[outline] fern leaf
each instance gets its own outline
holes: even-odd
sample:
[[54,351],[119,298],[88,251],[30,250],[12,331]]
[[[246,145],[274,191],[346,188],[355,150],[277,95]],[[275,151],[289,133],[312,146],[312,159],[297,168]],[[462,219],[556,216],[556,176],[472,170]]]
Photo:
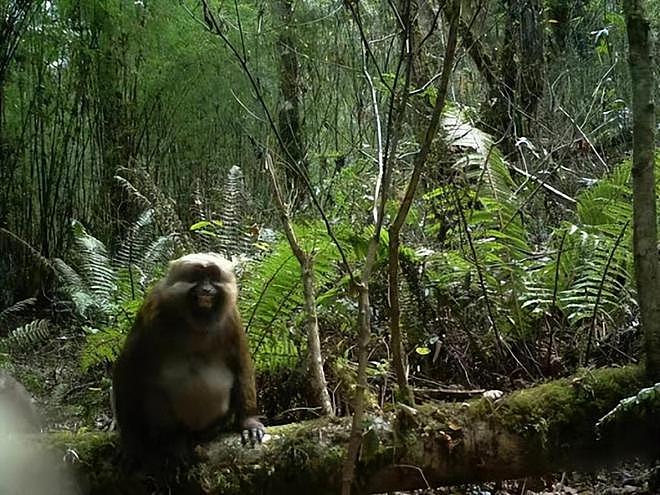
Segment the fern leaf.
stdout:
[[52,262],[55,270],[56,275],[64,287],[65,292],[80,290],[84,290],[85,284],[80,276],[76,271],[60,258],[54,258]]
[[81,352],[81,367],[84,372],[95,366],[101,364],[113,363],[117,358],[125,340],[126,334],[114,328],[110,327],[102,330],[93,330],[88,335],[84,346]]
[[122,176],[117,175],[113,177],[121,186],[127,193],[130,198],[134,201],[137,206],[144,209],[152,209],[151,202],[131,184],[132,183]]
[[14,347],[20,349],[24,349],[35,346],[47,340],[50,333],[50,325],[47,319],[38,319],[32,321],[13,330],[8,336],[6,341],[9,347]]
[[154,232],[154,210],[150,208],[141,213],[135,222],[129,228],[126,237],[120,245],[119,249],[115,257],[115,262],[122,267],[127,267],[139,263],[140,257],[144,252],[149,242],[153,238]]
[[[267,361],[271,365],[291,366],[298,361],[304,347],[305,339],[302,322],[297,319],[301,316],[302,294],[300,265],[284,239],[274,245],[271,252],[259,260],[247,266],[241,281],[241,311],[251,336],[250,340],[254,350],[258,367]],[[336,309],[337,289],[339,285],[337,272],[335,266],[339,257],[334,245],[327,236],[323,226],[315,224],[307,227],[296,226],[296,233],[305,251],[315,253],[314,273],[316,285],[319,291],[317,301],[321,309],[323,304]]]
[[143,164],[136,164],[135,168],[121,168],[120,172],[125,181],[131,184],[135,189],[140,191],[148,201],[148,208],[152,208],[154,212],[154,219],[161,232],[169,232],[182,251],[192,251],[193,247],[188,234],[184,226],[175,209],[175,203],[172,199],[167,197],[157,185]]
[[19,315],[34,307],[36,303],[37,299],[33,297],[31,298],[27,298],[17,302],[3,310],[0,314],[0,325],[8,321],[16,315]]
[[233,255],[237,255],[248,251],[250,246],[250,238],[246,231],[244,224],[244,220],[246,196],[244,184],[243,171],[237,166],[233,166],[229,171],[224,185],[222,207],[217,216],[223,225],[217,229],[217,247],[219,251],[229,258]]
[[142,256],[142,260],[141,264],[142,268],[145,273],[153,274],[156,267],[165,267],[168,260],[172,259],[175,253],[176,245],[176,240],[174,235],[168,235],[166,236],[160,236],[146,247]]
[[95,296],[99,298],[99,302],[102,304],[109,302],[116,288],[114,271],[105,247],[99,240],[87,233],[84,227],[78,222],[74,220],[72,224],[74,235],[74,241],[78,249],[77,253],[78,261],[78,269],[86,285]]

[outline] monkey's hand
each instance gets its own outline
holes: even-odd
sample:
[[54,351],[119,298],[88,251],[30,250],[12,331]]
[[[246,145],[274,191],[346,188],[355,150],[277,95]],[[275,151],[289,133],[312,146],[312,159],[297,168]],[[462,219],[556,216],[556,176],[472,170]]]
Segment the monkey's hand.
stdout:
[[262,423],[255,417],[248,417],[242,422],[241,438],[243,445],[249,444],[253,446],[258,443],[261,443],[265,433],[265,429]]

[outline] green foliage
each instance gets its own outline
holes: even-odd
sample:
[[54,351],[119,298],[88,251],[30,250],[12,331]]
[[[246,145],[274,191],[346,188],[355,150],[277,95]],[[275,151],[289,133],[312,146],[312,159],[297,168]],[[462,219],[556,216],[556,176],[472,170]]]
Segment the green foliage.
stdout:
[[[240,308],[253,350],[257,367],[274,368],[281,366],[293,366],[304,354],[306,339],[301,311],[303,301],[300,266],[285,238],[273,244],[271,251],[261,259],[245,267],[241,280]],[[319,307],[319,318],[323,317],[325,311],[336,313],[346,306],[339,302],[346,282],[338,273],[337,266],[339,256],[335,246],[325,232],[325,228],[321,224],[295,225],[295,230],[303,249],[314,253],[314,276],[317,289],[317,303]]]
[[[629,225],[632,215],[632,192],[630,188],[630,164],[626,162],[578,196],[577,214],[574,222],[566,222],[550,233],[549,241],[539,252],[530,245],[528,230],[522,212],[529,190],[518,185],[511,177],[506,163],[487,135],[473,128],[460,113],[449,114],[443,122],[451,145],[470,150],[453,166],[460,171],[464,187],[460,191],[450,186],[442,186],[428,192],[424,198],[432,212],[429,216],[433,221],[427,227],[428,234],[437,237],[444,233],[444,242],[448,249],[422,251],[429,283],[444,294],[479,294],[482,308],[487,297],[496,311],[494,315],[499,328],[510,328],[523,336],[532,329],[536,318],[559,310],[576,329],[585,324],[593,335],[595,329],[604,328],[601,322],[617,322],[635,305],[631,229]],[[595,337],[605,337],[601,330]]]
[[555,307],[561,309],[571,323],[577,324],[586,320],[592,325],[600,321],[614,322],[623,315],[624,309],[635,305],[634,281],[632,247],[632,229],[629,224],[632,218],[632,194],[630,183],[630,163],[626,162],[579,195],[576,222],[564,224],[554,231],[551,251],[537,262],[526,278],[525,305],[537,314],[543,314]]
[[[173,252],[171,236],[156,237],[153,227],[154,211],[150,209],[143,212],[129,229],[125,241],[119,245],[116,257],[111,257],[103,243],[87,232],[81,223],[74,220],[71,225],[74,243],[68,263],[59,258],[44,261],[52,269],[57,281],[57,290],[60,296],[71,302],[74,315],[89,323],[87,341],[81,357],[81,363],[84,369],[104,361],[113,361],[123,340],[124,335],[136,312],[147,286],[165,265],[165,260],[170,258]],[[37,344],[50,336],[50,322],[45,319],[38,319],[14,329],[7,340],[7,346],[24,347]],[[33,304],[29,299],[15,305],[0,313],[0,322]],[[110,324],[97,331],[98,326],[106,322]]]
[[247,254],[251,249],[251,241],[246,223],[246,210],[245,205],[249,203],[250,199],[245,188],[243,173],[240,167],[232,166],[227,175],[219,196],[212,191],[209,198],[213,206],[219,206],[219,211],[213,211],[213,208],[202,204],[202,198],[196,198],[197,216],[200,220],[189,227],[199,245],[206,251],[211,251],[219,253],[230,259],[234,256]]
[[[424,198],[427,202],[443,204],[434,209],[443,212],[428,228],[429,235],[437,235],[441,231],[448,231],[453,235],[448,238],[449,246],[457,245],[456,249],[442,250],[425,254],[431,283],[442,291],[473,291],[497,302],[497,324],[509,327],[514,320],[514,328],[524,328],[524,316],[520,310],[521,279],[524,272],[525,261],[531,253],[526,227],[523,223],[519,211],[525,200],[525,189],[521,190],[511,177],[507,164],[489,136],[473,126],[467,118],[467,114],[457,109],[449,109],[443,118],[443,126],[449,146],[468,150],[453,165],[462,181],[463,191],[451,186],[442,186],[427,193]],[[450,232],[443,222],[453,226]]]
[[[190,230],[197,232],[204,231],[201,229],[205,229],[209,227],[222,227],[223,223],[219,220],[202,220],[190,226]],[[207,230],[205,233],[209,233]]]
[[110,324],[100,329],[90,327],[86,327],[87,335],[85,345],[81,351],[80,358],[81,368],[85,371],[99,364],[104,364],[113,363],[116,359],[123,345],[125,339],[134,321],[141,304],[143,300],[140,299],[136,300],[129,300],[122,303],[111,319]]
[[99,329],[95,326],[87,326],[86,342],[79,356],[83,372],[98,364],[114,362],[137,313],[148,285],[161,272],[173,253],[173,236],[157,236],[154,227],[154,210],[146,209],[129,228],[126,238],[120,245],[114,258],[109,257],[103,244],[92,236],[78,223],[73,223],[77,249],[75,255],[77,270],[73,270],[59,260],[59,264],[69,269],[60,271],[67,274],[65,289],[75,302],[81,315],[87,315],[82,309],[94,305],[100,312],[94,320],[95,323],[108,321],[107,325]]
[[[376,179],[376,174],[372,168],[369,160],[360,158],[351,163],[341,167],[337,167],[337,160],[342,161],[347,157],[332,156],[335,163],[335,171],[323,182],[323,190],[328,191],[324,207],[330,211],[333,217],[341,218],[351,224],[361,224],[364,217],[370,210],[372,206],[373,185]],[[326,155],[325,159],[331,158]]]
[[[106,251],[101,243],[90,235],[80,226],[76,232],[80,238],[77,244],[82,248],[77,252],[82,268],[82,276],[74,277],[78,274],[71,269],[69,276],[72,280],[81,281],[75,287],[89,287],[89,291],[81,290],[69,293],[84,295],[83,300],[96,304],[101,300],[103,312],[96,321],[110,322],[99,330],[96,326],[87,328],[86,342],[81,352],[81,365],[84,371],[98,364],[114,362],[137,313],[148,285],[156,276],[161,274],[166,261],[173,253],[172,236],[161,236],[154,239],[155,233],[153,227],[154,211],[150,209],[142,213],[128,231],[126,239],[120,246],[116,257],[111,260],[107,255],[101,256]],[[88,246],[93,246],[94,250],[90,252]],[[100,291],[95,287],[100,287],[104,290]]]
[[656,383],[653,387],[644,388],[635,396],[625,398],[620,401],[618,405],[597,421],[596,430],[600,433],[618,425],[629,425],[633,422],[645,422],[656,426],[658,414],[660,411],[660,383]]
[[56,269],[60,278],[64,283],[62,288],[72,299],[76,303],[80,314],[86,316],[89,306],[95,306],[101,314],[107,312],[117,287],[116,282],[116,275],[111,265],[110,258],[103,243],[87,232],[80,222],[73,220],[72,225],[74,244],[74,248],[72,252],[75,269],[68,266],[61,260],[57,260]]
[[36,319],[16,328],[10,332],[4,343],[9,348],[26,349],[32,347],[45,341],[50,337],[51,331],[51,326],[48,320],[44,319]]
[[[147,169],[144,163],[138,163],[134,167],[119,169],[122,174],[114,177],[130,195],[137,205],[148,205],[147,211],[143,212],[142,217],[137,220],[139,224],[143,216],[148,215],[142,222],[146,225],[150,225],[153,220],[160,232],[168,233],[167,237],[173,245],[172,251],[192,251],[192,244],[187,231],[176,209],[176,202],[164,192],[163,188],[159,187],[153,177]],[[129,242],[134,240],[129,237]]]
[[156,271],[161,268],[172,253],[169,237],[153,239],[152,221],[153,217],[153,210],[146,210],[128,230],[127,238],[120,246],[116,257],[110,257],[103,243],[87,232],[79,222],[73,221],[73,229],[75,249],[71,253],[71,266],[58,258],[54,259],[53,264],[60,283],[60,290],[74,303],[77,314],[87,319],[106,320],[117,311],[117,306],[142,295],[148,282],[152,280]]
[[115,273],[117,289],[114,295],[116,301],[123,302],[143,295],[149,283],[160,274],[170,259],[174,256],[177,243],[175,234],[159,235],[155,219],[154,209],[147,209],[139,215],[137,219],[129,228],[125,239],[120,243],[117,252],[112,261],[112,267]]
[[[306,340],[302,310],[303,301],[300,266],[285,239],[279,239],[262,258],[247,265],[241,278],[240,310],[249,335],[257,367],[272,370],[281,366],[294,367],[305,354]],[[349,294],[349,280],[339,267],[340,257],[335,245],[328,236],[324,225],[317,223],[295,225],[296,235],[304,250],[314,255],[314,278],[317,291],[316,298],[318,317],[321,323],[340,332],[353,326],[356,315],[355,301]],[[367,228],[357,234],[348,224],[335,225],[335,234],[350,260],[362,259],[369,239],[373,234],[373,228]],[[378,252],[377,263],[382,263],[387,257],[387,237],[385,232]]]

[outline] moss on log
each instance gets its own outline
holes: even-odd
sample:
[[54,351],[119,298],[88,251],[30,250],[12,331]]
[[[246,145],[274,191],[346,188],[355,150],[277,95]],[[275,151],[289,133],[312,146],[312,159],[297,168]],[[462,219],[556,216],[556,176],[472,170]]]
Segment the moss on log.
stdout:
[[[583,371],[572,377],[514,392],[499,400],[479,399],[464,403],[427,403],[414,410],[404,408],[367,419],[355,486],[362,492],[382,492],[478,481],[515,478],[567,469],[589,468],[622,458],[629,454],[656,453],[659,444],[657,426],[651,431],[628,432],[598,440],[594,428],[596,421],[625,397],[634,394],[645,385],[641,369],[637,367]],[[220,494],[337,493],[349,427],[347,419],[321,419],[302,423],[268,428],[270,438],[258,449],[242,448],[235,434],[206,445],[205,459],[190,470],[167,482],[122,473],[117,466],[117,435],[87,432],[50,434],[48,441],[55,449],[76,451],[79,461],[74,465],[86,492],[94,494],[125,494],[138,495],[168,488],[178,494]]]

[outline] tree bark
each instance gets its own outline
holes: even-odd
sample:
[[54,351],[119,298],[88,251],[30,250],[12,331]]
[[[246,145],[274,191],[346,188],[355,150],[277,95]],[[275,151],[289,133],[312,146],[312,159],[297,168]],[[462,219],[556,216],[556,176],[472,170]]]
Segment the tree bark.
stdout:
[[629,64],[632,84],[633,140],[632,186],[633,190],[633,246],[638,299],[642,326],[645,340],[646,366],[648,376],[656,381],[660,379],[660,296],[660,272],[658,259],[656,197],[654,165],[655,139],[654,135],[655,119],[653,94],[655,89],[653,67],[653,49],[648,20],[644,13],[644,0],[626,0],[624,4],[629,44]]
[[[479,399],[464,403],[438,403],[421,405],[418,409],[404,408],[396,413],[379,417],[367,416],[364,439],[353,487],[359,493],[376,493],[491,480],[512,479],[564,470],[594,469],[603,464],[633,455],[658,453],[660,424],[650,419],[647,424],[637,421],[598,440],[593,425],[622,398],[636,393],[644,384],[643,371],[637,367],[583,371],[573,377],[514,392],[498,401]],[[159,489],[171,488],[173,493],[220,494],[337,493],[340,487],[346,439],[349,434],[349,419],[327,418],[308,422],[269,428],[270,437],[260,449],[242,448],[237,433],[216,441],[205,448],[205,460],[192,468],[186,479],[185,489],[172,482],[159,484]],[[87,433],[52,433],[46,439],[53,449],[69,451],[68,458],[79,457],[74,467],[92,494],[124,494],[140,495],[153,492],[156,481],[143,476],[127,475],[118,469],[115,434]],[[652,411],[648,418],[657,417],[658,411]]]

